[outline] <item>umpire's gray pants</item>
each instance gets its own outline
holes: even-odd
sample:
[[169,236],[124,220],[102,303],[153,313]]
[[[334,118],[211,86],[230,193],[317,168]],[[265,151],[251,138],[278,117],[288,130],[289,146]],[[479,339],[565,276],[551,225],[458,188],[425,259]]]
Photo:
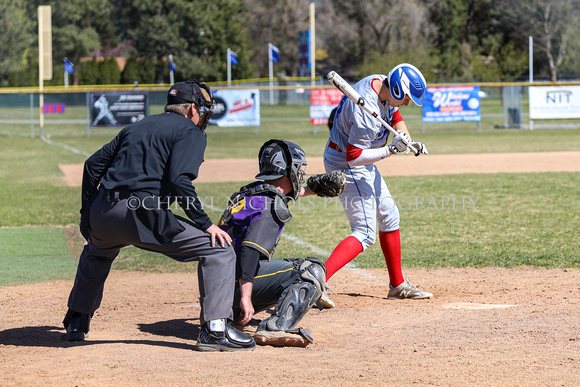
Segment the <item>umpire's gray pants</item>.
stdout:
[[200,324],[210,320],[224,318],[233,319],[232,308],[235,282],[235,252],[231,246],[221,247],[217,241],[215,247],[211,247],[210,236],[182,217],[177,217],[179,222],[185,227],[184,231],[176,235],[171,242],[161,245],[145,244],[140,241],[134,218],[127,206],[127,200],[108,202],[100,192],[90,208],[91,243],[86,245],[80,257],[75,282],[68,301],[68,307],[73,311],[91,314],[100,307],[105,281],[110,271],[111,265],[122,247],[132,245],[145,250],[161,253],[177,261],[198,261],[198,277],[201,309]]

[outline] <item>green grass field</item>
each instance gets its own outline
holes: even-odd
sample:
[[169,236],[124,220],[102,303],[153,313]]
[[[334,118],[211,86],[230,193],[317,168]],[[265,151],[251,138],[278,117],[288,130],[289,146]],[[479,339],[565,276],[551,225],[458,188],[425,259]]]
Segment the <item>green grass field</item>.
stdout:
[[[578,173],[531,173],[527,174],[455,175],[388,178],[389,187],[399,204],[402,215],[403,264],[407,267],[513,266],[528,265],[551,267],[580,267],[580,249],[575,236],[580,226],[580,205],[577,200],[580,177]],[[75,227],[79,220],[80,189],[64,185],[58,164],[83,163],[85,157],[46,143],[39,138],[29,139],[30,126],[18,124],[0,124],[0,285],[74,277],[76,259],[82,248],[82,238],[63,234],[63,227]],[[265,107],[261,108],[263,120],[257,135],[256,128],[209,128],[206,158],[255,158],[262,143],[269,138],[284,138],[299,143],[310,157],[321,157],[328,135],[327,127],[319,126],[316,135],[307,120],[290,120],[308,112],[306,107]],[[420,126],[409,124],[413,137],[427,144],[431,154],[443,154],[580,150],[580,130],[546,130],[526,131],[502,129],[431,131],[422,134]],[[348,224],[339,203],[318,198],[311,198],[293,209],[294,219],[284,231],[329,253],[349,233]],[[85,137],[86,125],[49,125],[44,131],[52,139],[91,154],[117,134],[115,129],[94,129],[90,138]],[[195,264],[177,263],[165,257],[126,247],[114,264],[115,269],[156,272],[195,271]],[[229,195],[240,187],[240,183],[195,183],[199,196],[214,197],[214,205],[223,208]],[[354,260],[361,267],[385,267],[380,248],[377,244]],[[312,255],[312,251],[283,238],[276,251],[277,258]],[[207,210],[215,222],[221,212]]]
[[18,228],[0,228],[0,274],[0,285],[10,285],[31,282],[38,282],[72,278],[76,270],[77,257],[73,256],[67,246],[67,242],[61,227],[20,227]]

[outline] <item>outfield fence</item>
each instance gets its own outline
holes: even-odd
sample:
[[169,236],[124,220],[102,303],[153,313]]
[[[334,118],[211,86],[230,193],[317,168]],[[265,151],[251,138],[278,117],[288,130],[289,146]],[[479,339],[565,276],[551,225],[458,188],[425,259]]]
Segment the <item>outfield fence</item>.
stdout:
[[[72,128],[60,131],[67,136],[90,135],[91,126],[88,99],[89,93],[108,92],[147,92],[149,97],[150,115],[162,112],[165,104],[167,91],[170,85],[114,85],[100,86],[45,87],[42,92],[45,106],[50,106],[52,110],[43,115],[39,102],[40,92],[38,88],[0,88],[0,136],[28,136],[33,137],[38,133],[42,134],[44,128]],[[481,101],[481,120],[477,122],[467,122],[423,123],[421,107],[411,106],[401,108],[403,116],[410,126],[428,131],[455,130],[536,129],[545,129],[580,128],[580,119],[567,119],[529,120],[529,86],[579,86],[580,82],[538,82],[532,83],[522,82],[520,83],[476,83],[434,84],[429,87],[446,87],[479,86]],[[275,112],[266,116],[262,115],[262,122],[293,121],[308,125],[310,118],[310,94],[312,89],[327,88],[332,90],[332,86],[321,77],[314,80],[307,78],[293,78],[286,80],[276,80],[272,82],[266,79],[247,81],[235,81],[230,85],[223,83],[211,83],[212,89],[259,89],[262,112],[286,106],[294,107],[292,117],[276,116]],[[103,133],[120,130],[116,128],[104,129],[98,128]]]

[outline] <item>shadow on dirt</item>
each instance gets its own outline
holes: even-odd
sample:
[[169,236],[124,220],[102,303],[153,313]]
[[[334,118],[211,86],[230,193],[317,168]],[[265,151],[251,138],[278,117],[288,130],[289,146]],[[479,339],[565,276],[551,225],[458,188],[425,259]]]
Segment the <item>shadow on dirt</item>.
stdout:
[[[90,333],[88,340],[77,342],[70,342],[66,341],[66,335],[63,328],[58,326],[27,326],[0,331],[0,345],[65,348],[91,345],[116,343],[149,345],[193,350],[194,344],[181,343],[168,341],[146,340],[91,340]],[[176,319],[149,324],[139,324],[139,329],[143,332],[150,333],[154,335],[163,336],[196,341],[199,330],[199,324],[194,324],[190,323],[191,319]]]
[[357,293],[343,293],[341,292],[336,294],[343,295],[344,295],[356,298],[360,297],[367,298],[372,298],[376,299],[389,300],[388,297],[384,297],[380,296],[363,294]]
[[[199,323],[199,318],[195,319],[177,319],[157,322],[150,324],[138,324],[139,328],[143,332],[161,336],[170,336],[182,339],[191,340],[197,340],[198,334],[200,328]],[[193,321],[197,321],[197,323],[192,323]]]
[[29,326],[27,327],[14,328],[0,331],[0,344],[6,345],[23,346],[59,347],[63,347],[63,342],[65,338],[63,327],[51,326]]

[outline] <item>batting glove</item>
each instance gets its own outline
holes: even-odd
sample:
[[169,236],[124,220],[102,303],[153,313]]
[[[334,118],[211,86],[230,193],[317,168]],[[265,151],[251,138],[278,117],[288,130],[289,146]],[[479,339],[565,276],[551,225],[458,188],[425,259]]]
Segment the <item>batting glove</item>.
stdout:
[[[414,154],[416,155],[414,156],[418,156],[421,154],[423,154],[428,155],[429,153],[426,146],[423,143],[419,142],[414,142],[414,141],[410,144],[419,152]],[[405,153],[407,156],[411,150],[410,148],[407,148],[407,149]]]
[[396,154],[400,152],[404,152],[408,150],[408,146],[406,145],[405,141],[410,142],[408,135],[403,131],[399,129],[398,134],[398,135],[393,138],[393,142],[389,145],[389,150],[390,150],[392,154]]

